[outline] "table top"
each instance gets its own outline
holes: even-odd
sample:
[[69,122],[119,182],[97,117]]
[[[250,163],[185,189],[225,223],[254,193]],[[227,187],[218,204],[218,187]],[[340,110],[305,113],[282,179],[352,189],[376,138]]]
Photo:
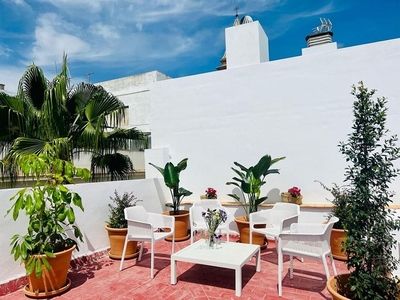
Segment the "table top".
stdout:
[[260,247],[259,245],[248,244],[222,241],[213,249],[209,248],[206,239],[202,239],[171,255],[171,258],[175,260],[222,267],[229,268],[233,268],[238,266],[242,267],[249,259],[259,251]]

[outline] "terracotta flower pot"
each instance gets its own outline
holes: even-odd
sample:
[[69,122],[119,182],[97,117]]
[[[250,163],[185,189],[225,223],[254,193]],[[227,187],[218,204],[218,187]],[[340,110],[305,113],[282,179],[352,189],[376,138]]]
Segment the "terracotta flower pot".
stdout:
[[[174,237],[175,235],[175,241],[184,241],[190,238],[190,233],[188,233],[189,223],[189,211],[187,210],[179,210],[179,215],[174,215],[172,211],[164,211],[163,214],[166,215],[174,216],[175,219],[175,232]],[[169,237],[165,239],[168,241],[172,241],[172,237]]]
[[[108,234],[110,246],[109,257],[113,259],[121,259],[122,257],[123,249],[127,232],[127,228],[111,228],[106,225],[105,228]],[[137,241],[129,241],[127,247],[124,259],[131,259],[136,257],[139,255],[139,251],[137,248]]]
[[[235,218],[235,221],[237,225],[240,236],[240,242],[243,243],[249,243],[250,241],[250,230],[249,223],[250,222],[246,221],[245,216],[240,216]],[[259,233],[253,232],[252,237],[252,244],[263,246],[265,245],[266,241],[265,235]],[[265,225],[261,224],[260,225],[256,225],[256,227],[261,228],[265,228]]]
[[37,278],[34,271],[28,276],[28,284],[24,287],[24,291],[27,296],[34,298],[41,298],[53,296],[60,294],[69,289],[71,282],[67,277],[69,267],[72,253],[76,247],[75,245],[67,250],[55,253],[55,258],[47,258],[48,261],[51,267],[51,270],[47,270],[47,268],[42,264],[43,273],[41,278]]
[[330,241],[331,251],[334,258],[339,260],[346,261],[347,259],[346,253],[341,251],[342,247],[342,242],[344,242],[345,238],[345,231],[342,229],[332,229],[331,234]]
[[329,292],[332,296],[332,300],[351,300],[351,298],[346,298],[348,297],[343,296],[343,294],[349,295],[349,291],[340,287],[344,287],[344,285],[348,282],[350,275],[351,274],[343,274],[339,275],[330,277],[328,281],[327,282],[327,288]]

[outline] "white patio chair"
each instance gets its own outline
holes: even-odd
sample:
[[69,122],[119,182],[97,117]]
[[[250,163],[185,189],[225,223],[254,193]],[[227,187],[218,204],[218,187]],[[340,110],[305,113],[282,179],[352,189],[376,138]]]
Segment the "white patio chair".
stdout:
[[283,260],[283,255],[290,255],[290,279],[293,279],[293,256],[297,256],[322,261],[326,275],[327,281],[330,277],[326,257],[329,255],[334,275],[338,275],[337,274],[330,246],[330,236],[333,224],[340,220],[336,217],[332,217],[327,224],[319,223],[297,223],[290,225],[290,233],[283,233],[279,235],[278,240],[278,292],[279,296],[282,296],[282,282]]
[[[280,202],[276,202],[271,209],[263,210],[249,214],[250,232],[250,244],[252,244],[252,233],[255,232],[259,233],[271,238],[274,238],[277,243],[278,235],[285,231],[289,231],[291,224],[298,222],[298,217],[300,214],[300,206],[296,204]],[[258,224],[263,224],[267,227],[263,228],[257,228],[254,226]]]
[[208,208],[213,209],[223,209],[227,214],[227,218],[226,222],[219,225],[218,229],[220,234],[222,231],[226,232],[227,238],[228,243],[229,241],[229,231],[230,233],[229,227],[230,219],[228,211],[222,206],[219,200],[213,199],[207,200],[195,200],[193,204],[189,209],[190,217],[191,239],[191,244],[193,243],[194,239],[195,232],[201,230],[206,230],[207,226],[201,212],[205,212]]
[[[174,252],[174,239],[175,221],[173,216],[168,216],[160,214],[147,212],[143,206],[132,206],[124,209],[125,218],[128,222],[128,232],[125,241],[119,270],[121,271],[123,266],[124,258],[128,241],[137,241],[141,242],[140,250],[138,260],[140,262],[142,255],[144,242],[147,241],[151,243],[151,278],[154,278],[154,243],[169,236],[172,236],[172,255]],[[168,228],[171,231],[160,230]]]

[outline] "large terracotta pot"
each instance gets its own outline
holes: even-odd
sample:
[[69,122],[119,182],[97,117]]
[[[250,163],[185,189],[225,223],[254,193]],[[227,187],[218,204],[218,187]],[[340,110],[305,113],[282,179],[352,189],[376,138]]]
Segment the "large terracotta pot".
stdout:
[[[122,257],[123,249],[127,232],[127,228],[111,228],[106,225],[105,228],[108,232],[109,242],[110,246],[109,257],[113,259],[121,259]],[[140,251],[137,249],[137,241],[129,241],[127,247],[124,259],[131,259],[137,257]]]
[[[179,210],[179,215],[174,215],[172,211],[164,211],[163,214],[165,215],[169,215],[174,216],[175,219],[175,232],[174,237],[175,235],[175,241],[184,241],[190,238],[190,233],[188,232],[189,224],[189,211],[187,210]],[[172,241],[172,237],[169,237],[165,239],[168,241]]]
[[344,242],[345,238],[345,231],[342,229],[332,229],[331,234],[330,241],[331,251],[334,258],[339,260],[346,261],[347,259],[346,253],[341,251],[342,247],[342,242]]
[[[327,288],[329,292],[332,296],[332,300],[351,300],[351,298],[344,297],[342,294],[343,292],[343,295],[345,291],[339,288],[339,292],[338,290],[338,286],[343,286],[348,282],[350,275],[351,274],[343,274],[339,275],[330,277],[328,281],[327,282]],[[348,293],[347,291],[346,294]]]
[[[243,243],[249,243],[250,241],[250,228],[249,223],[250,222],[246,221],[245,216],[240,216],[235,218],[235,221],[237,225],[240,236],[240,242]],[[259,233],[253,232],[252,237],[252,244],[261,245],[259,246],[264,246],[266,241],[265,236],[265,235]],[[265,225],[261,224],[260,225],[256,225],[257,228],[265,228]]]
[[50,272],[43,264],[42,267],[43,271],[41,279],[36,277],[35,272],[31,273],[28,277],[28,284],[24,287],[24,291],[27,296],[35,298],[40,298],[49,297],[61,294],[69,288],[71,284],[71,282],[67,277],[69,267],[72,253],[76,247],[75,245],[67,250],[55,253],[55,258],[47,258],[51,268]]

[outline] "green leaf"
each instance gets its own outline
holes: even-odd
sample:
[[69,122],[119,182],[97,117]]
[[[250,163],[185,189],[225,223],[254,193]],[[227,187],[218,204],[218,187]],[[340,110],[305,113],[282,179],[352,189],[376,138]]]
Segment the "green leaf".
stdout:
[[170,162],[168,162],[165,167],[164,170],[164,181],[167,187],[171,188],[169,189],[174,189],[178,187],[179,181],[179,174],[177,171],[177,170],[174,165]]
[[264,155],[254,167],[253,170],[254,177],[259,178],[270,168],[271,164],[271,156],[269,155]]
[[74,205],[75,205],[81,209],[83,212],[84,210],[82,203],[82,199],[80,195],[76,193],[74,193],[73,196],[72,200]]
[[176,171],[179,173],[187,168],[187,162],[188,158],[186,158],[182,160],[177,164],[176,168],[178,169]]
[[41,278],[43,270],[42,269],[42,264],[41,259],[35,259],[35,274],[37,278]]
[[[46,269],[50,271],[51,270],[51,266],[49,262],[46,257],[43,256],[42,258],[42,262]],[[48,257],[55,257],[55,255],[53,253],[49,252],[46,252],[46,256],[47,254],[48,253],[51,255],[53,255]]]
[[32,273],[35,268],[35,260],[33,256],[30,256],[28,260],[26,261],[25,265],[26,271],[26,275],[28,276]]
[[157,169],[162,175],[164,178],[164,169],[155,165],[151,163],[148,163]]
[[75,222],[75,215],[72,207],[71,207],[67,210],[67,214],[68,222],[71,224]]

